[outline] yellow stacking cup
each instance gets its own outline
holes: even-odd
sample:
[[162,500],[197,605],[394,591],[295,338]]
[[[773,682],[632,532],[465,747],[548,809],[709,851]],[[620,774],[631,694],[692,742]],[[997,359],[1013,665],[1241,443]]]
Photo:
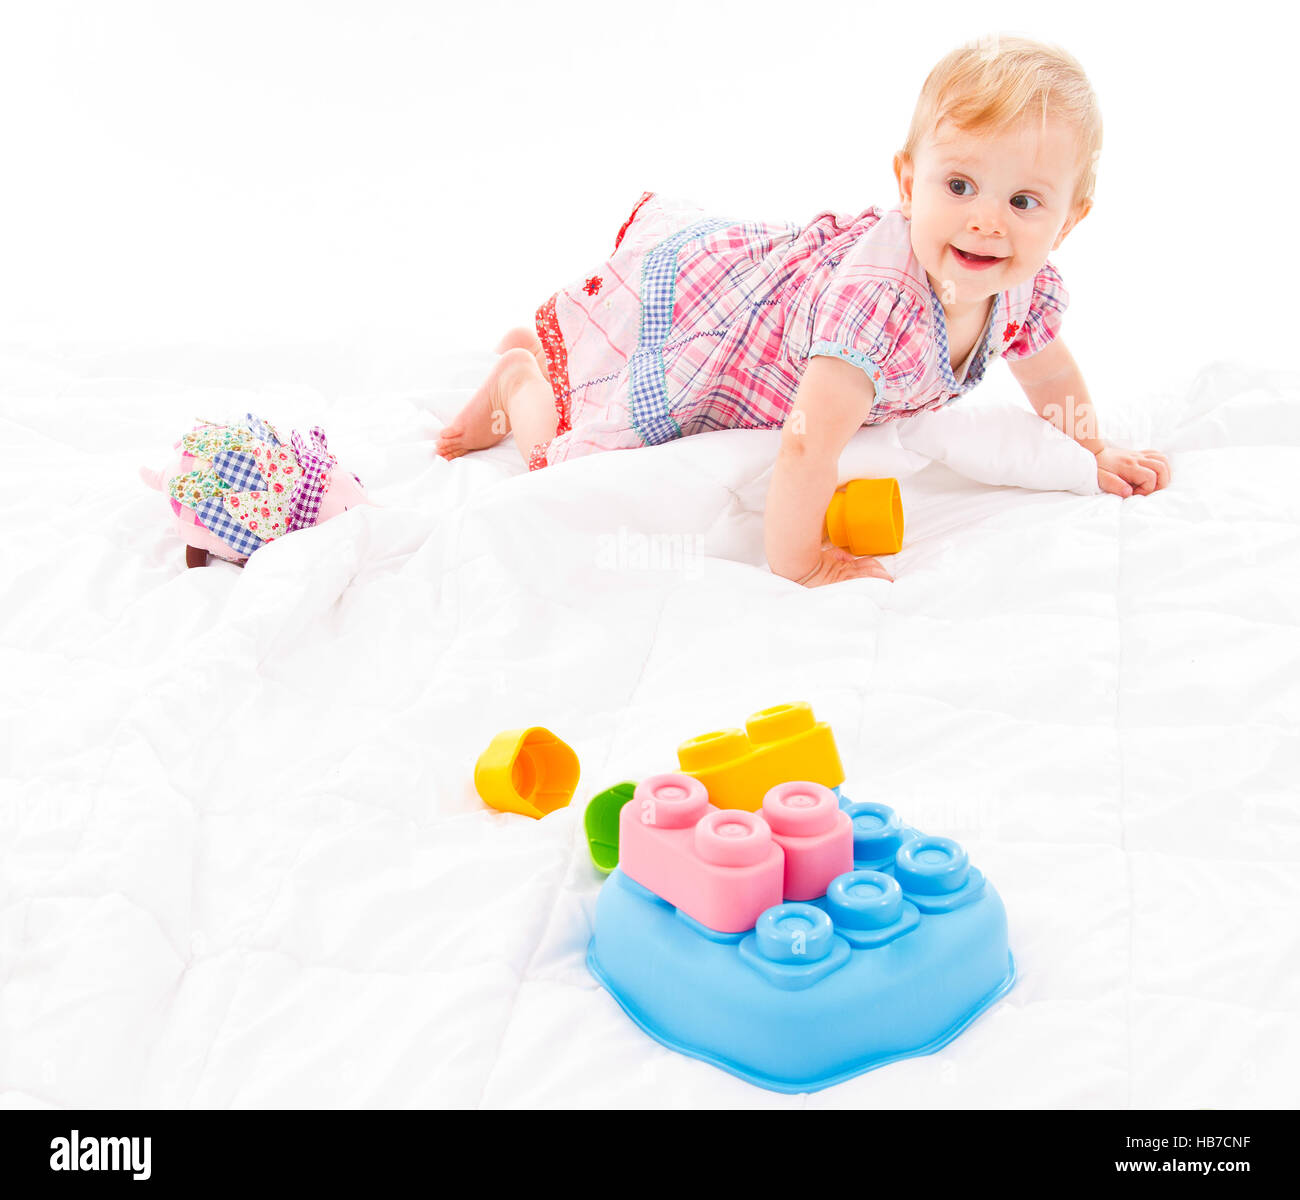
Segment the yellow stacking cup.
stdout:
[[478,759],[474,774],[475,787],[484,802],[499,810],[517,813],[538,819],[570,803],[579,778],[579,762],[573,750],[553,733],[541,726],[505,731],[497,735]]
[[896,554],[902,547],[904,523],[899,484],[895,478],[853,480],[833,494],[826,516],[826,531],[831,542],[850,551],[855,556]]

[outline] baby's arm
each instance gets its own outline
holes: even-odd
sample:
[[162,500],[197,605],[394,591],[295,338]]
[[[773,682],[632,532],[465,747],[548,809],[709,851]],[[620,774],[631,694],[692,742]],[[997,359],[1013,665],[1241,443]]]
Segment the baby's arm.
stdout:
[[1169,485],[1170,467],[1165,454],[1152,450],[1133,452],[1109,446],[1098,437],[1096,416],[1081,371],[1060,337],[1026,359],[1007,359],[1008,365],[1035,411],[1098,458],[1098,482],[1103,491],[1124,496],[1136,493],[1145,495]]
[[765,542],[768,561],[772,572],[811,587],[861,576],[890,577],[881,564],[871,557],[857,558],[837,547],[822,548],[822,529],[827,508],[838,481],[838,461],[846,443],[868,418],[874,398],[874,388],[868,375],[860,368],[838,358],[818,355],[809,359],[797,391],[795,402],[785,421],[766,506]]

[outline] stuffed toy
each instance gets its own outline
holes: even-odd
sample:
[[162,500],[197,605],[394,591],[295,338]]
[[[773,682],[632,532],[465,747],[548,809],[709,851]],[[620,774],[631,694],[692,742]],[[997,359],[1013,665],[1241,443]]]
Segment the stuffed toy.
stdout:
[[320,427],[312,427],[307,439],[295,430],[287,443],[269,423],[249,412],[242,423],[201,422],[174,445],[180,455],[168,470],[140,470],[145,483],[168,496],[177,531],[186,545],[187,567],[205,566],[209,555],[243,566],[260,547],[297,530],[318,524],[359,504],[371,504],[358,477],[340,468]]

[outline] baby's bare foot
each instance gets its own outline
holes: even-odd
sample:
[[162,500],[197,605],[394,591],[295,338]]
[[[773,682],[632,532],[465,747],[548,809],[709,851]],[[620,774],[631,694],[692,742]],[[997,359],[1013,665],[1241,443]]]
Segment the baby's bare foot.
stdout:
[[496,361],[484,382],[457,416],[439,432],[435,449],[438,455],[449,460],[474,450],[490,447],[501,441],[511,429],[506,403],[521,368],[532,370],[533,357],[525,348],[510,348]]

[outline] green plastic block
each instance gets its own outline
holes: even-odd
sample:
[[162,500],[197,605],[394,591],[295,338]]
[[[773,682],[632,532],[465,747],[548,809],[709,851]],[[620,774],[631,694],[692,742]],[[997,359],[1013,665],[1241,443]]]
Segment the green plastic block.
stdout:
[[636,786],[636,782],[622,782],[599,793],[590,801],[584,816],[584,827],[593,864],[601,873],[608,874],[618,865],[619,853],[619,824],[621,808],[633,797]]

